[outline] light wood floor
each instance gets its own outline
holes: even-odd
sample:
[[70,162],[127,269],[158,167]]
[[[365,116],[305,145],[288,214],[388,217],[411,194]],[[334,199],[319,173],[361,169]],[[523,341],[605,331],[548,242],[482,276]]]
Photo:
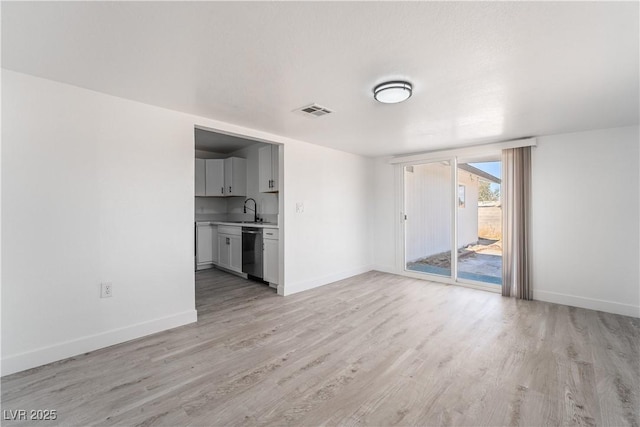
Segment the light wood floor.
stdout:
[[[640,322],[633,318],[538,302],[515,301],[492,293],[431,283],[377,272],[372,272],[283,299],[268,288],[215,270],[197,273],[198,323],[2,378],[2,409],[57,409],[58,420],[37,425],[293,425],[298,426],[337,425],[635,425],[639,423],[640,370],[639,363]],[[5,421],[2,425],[27,425]]]

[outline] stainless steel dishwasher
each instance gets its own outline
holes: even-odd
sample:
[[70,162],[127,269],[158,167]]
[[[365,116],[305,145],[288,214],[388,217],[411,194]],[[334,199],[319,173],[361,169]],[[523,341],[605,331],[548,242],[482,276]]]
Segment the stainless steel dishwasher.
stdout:
[[254,227],[242,227],[242,271],[250,276],[262,279],[263,277],[263,248],[262,229]]

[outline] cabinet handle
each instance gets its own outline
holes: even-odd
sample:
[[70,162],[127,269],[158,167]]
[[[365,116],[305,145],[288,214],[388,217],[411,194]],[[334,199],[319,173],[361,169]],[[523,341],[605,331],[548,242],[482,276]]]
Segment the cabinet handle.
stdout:
[[221,194],[224,194],[224,187],[221,187]]
[[231,193],[231,191],[232,187],[230,185],[229,187],[229,193]]
[[230,243],[230,238],[227,237],[226,240],[226,244],[229,245]]

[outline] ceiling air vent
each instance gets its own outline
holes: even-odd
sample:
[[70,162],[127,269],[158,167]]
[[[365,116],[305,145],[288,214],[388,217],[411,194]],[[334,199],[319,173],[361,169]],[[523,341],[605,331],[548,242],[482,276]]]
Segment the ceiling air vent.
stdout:
[[312,104],[304,107],[294,111],[299,111],[305,115],[309,117],[318,117],[326,115],[332,113],[332,111],[326,108],[316,104]]

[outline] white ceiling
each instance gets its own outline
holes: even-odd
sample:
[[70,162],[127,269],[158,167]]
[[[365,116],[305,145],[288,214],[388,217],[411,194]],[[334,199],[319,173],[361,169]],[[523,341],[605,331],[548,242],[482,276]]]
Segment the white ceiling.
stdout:
[[260,143],[258,141],[241,138],[230,135],[214,132],[196,127],[194,132],[195,138],[195,149],[223,154],[228,154],[249,146]]
[[[639,2],[228,2],[2,2],[2,67],[151,104],[221,120],[359,154],[371,156],[406,153],[529,136],[638,124],[639,111]],[[406,79],[414,83],[414,95],[404,104],[386,105],[373,101],[371,90],[376,84],[389,79]],[[291,111],[314,102],[336,111],[321,118],[309,118]]]

